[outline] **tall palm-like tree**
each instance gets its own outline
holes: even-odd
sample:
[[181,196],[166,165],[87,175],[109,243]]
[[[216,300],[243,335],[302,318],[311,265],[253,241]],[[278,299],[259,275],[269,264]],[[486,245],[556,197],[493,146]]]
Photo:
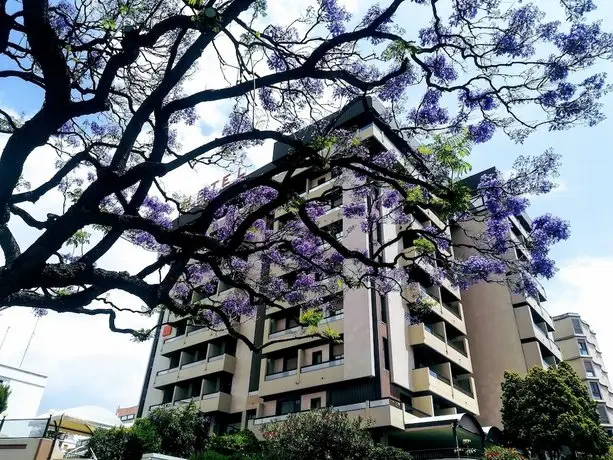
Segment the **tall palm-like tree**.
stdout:
[[0,414],[5,411],[8,407],[8,399],[10,395],[11,391],[9,385],[5,384],[0,384]]

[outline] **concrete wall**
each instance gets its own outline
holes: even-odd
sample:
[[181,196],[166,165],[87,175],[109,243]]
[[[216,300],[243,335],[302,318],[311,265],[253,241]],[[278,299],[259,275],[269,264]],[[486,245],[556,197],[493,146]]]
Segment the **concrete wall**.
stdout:
[[[503,283],[480,283],[461,293],[468,339],[470,346],[473,370],[479,404],[480,415],[478,419],[483,426],[501,426],[500,410],[501,406],[501,384],[505,370],[512,370],[524,375],[528,371],[517,326],[510,291],[507,285]],[[483,223],[471,222],[462,225],[468,236],[479,234],[483,229]],[[459,231],[453,234],[456,243],[472,244],[472,241],[463,233]],[[465,248],[456,248],[456,256],[461,259],[470,255]]]
[[[50,451],[52,446],[52,440],[36,438],[0,438],[0,459],[5,460],[47,460]],[[63,457],[55,457],[59,458]]]
[[43,396],[47,381],[47,376],[0,364],[0,381],[10,386],[11,390],[11,394],[8,400],[8,407],[7,412],[9,417],[13,419],[20,418],[35,418],[38,414],[39,406]]

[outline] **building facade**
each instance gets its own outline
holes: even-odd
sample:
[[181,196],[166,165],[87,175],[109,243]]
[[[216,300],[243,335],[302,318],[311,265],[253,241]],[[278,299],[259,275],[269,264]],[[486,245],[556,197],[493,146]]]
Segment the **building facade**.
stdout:
[[[415,296],[426,296],[432,308],[420,324],[413,324],[408,319],[407,306],[399,292],[382,296],[367,288],[349,289],[341,287],[326,300],[326,316],[323,323],[339,332],[342,340],[336,344],[317,338],[301,338],[305,330],[296,321],[300,306],[279,311],[261,308],[255,318],[241,318],[238,325],[240,332],[257,344],[294,337],[298,340],[278,342],[267,347],[262,355],[253,353],[244,343],[233,338],[224,329],[216,330],[195,327],[187,321],[164,314],[162,321],[182,321],[174,327],[163,327],[152,351],[150,377],[145,379],[141,409],[143,415],[160,406],[175,406],[194,401],[202,411],[212,415],[219,430],[224,431],[249,427],[257,433],[268,423],[282,419],[291,413],[328,406],[374,420],[376,429],[386,436],[400,436],[408,425],[427,417],[452,417],[460,413],[479,414],[462,298],[459,289],[446,279],[438,286],[433,285],[428,274],[433,267],[422,261],[409,267],[416,282],[406,288]],[[350,197],[340,189],[338,194],[332,193],[327,212],[317,221],[320,227],[326,227],[350,249],[367,251],[379,242],[393,240],[403,228],[392,224],[385,224],[371,234],[360,231],[360,220],[343,217],[342,205]],[[354,128],[360,137],[374,149],[392,149],[402,140],[387,136],[372,111],[382,110],[376,100],[369,99],[369,111],[357,103],[345,108],[336,123]],[[292,182],[298,191],[310,199],[336,187],[336,179],[329,173],[306,170],[293,175]],[[412,225],[420,227],[436,226],[449,232],[448,228],[430,209],[417,208]],[[411,241],[400,240],[385,250],[389,261],[401,251],[415,251]],[[291,278],[291,274],[272,264],[264,275]],[[274,229],[282,226],[286,220],[285,210],[279,208],[274,217]],[[287,149],[277,143],[274,149],[272,167],[276,161],[287,153]],[[217,295],[221,298],[229,293],[225,286],[219,285]],[[254,261],[255,271],[264,269]]]
[[[513,371],[523,375],[533,367],[546,368],[561,361],[561,352],[553,340],[554,321],[545,307],[546,293],[537,282],[537,293],[533,295],[515,294],[510,283],[503,274],[499,278],[492,277],[491,282],[475,284],[461,293],[467,332],[470,343],[474,377],[479,398],[480,414],[478,418],[483,426],[501,426],[501,386],[505,371]],[[509,241],[513,243],[505,257],[526,260],[530,256],[524,244],[530,233],[531,221],[527,215],[510,217]],[[464,223],[453,232],[454,243],[470,245],[475,238],[484,232],[487,224],[487,212],[483,210],[483,219],[476,219]],[[493,168],[466,179],[468,186],[477,186],[482,175],[496,172]],[[471,256],[471,250],[460,246],[455,252],[458,257]],[[475,205],[484,208],[482,198],[476,198]]]
[[590,394],[596,402],[601,423],[609,434],[613,436],[613,388],[609,380],[608,373],[605,367],[601,351],[595,334],[591,327],[577,313],[565,313],[554,318],[555,328],[555,339],[561,351],[564,361],[568,362],[588,388]]
[[124,408],[118,407],[116,411],[116,415],[120,420],[124,426],[128,427],[132,426],[137,415],[138,406],[133,406]]
[[6,365],[0,364],[0,384],[9,384],[11,393],[8,399],[7,417],[14,419],[22,419],[33,418],[37,416],[39,408],[45,389],[47,382],[46,376]]

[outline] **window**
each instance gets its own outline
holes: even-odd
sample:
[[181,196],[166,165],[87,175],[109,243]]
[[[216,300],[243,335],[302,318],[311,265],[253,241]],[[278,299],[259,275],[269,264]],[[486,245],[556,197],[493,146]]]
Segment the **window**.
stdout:
[[317,409],[321,408],[321,398],[312,398],[310,401],[310,409]]
[[597,406],[600,422],[602,423],[606,423],[606,424],[610,423],[610,422],[607,411],[605,406],[601,405]]
[[233,286],[222,281],[220,281],[219,284],[218,292],[221,293],[228,290],[232,288]]
[[312,353],[312,364],[314,365],[322,363],[322,351],[316,351]]
[[277,415],[283,415],[298,412],[300,411],[300,399],[295,400],[291,399],[293,400],[277,401]]
[[284,360],[284,365],[283,370],[284,372],[293,370],[297,369],[297,356],[293,356],[295,357],[286,357]]
[[322,230],[334,237],[334,238],[338,240],[342,239],[343,235],[343,224],[342,220],[338,220],[326,226],[322,227]]
[[309,180],[309,190],[310,190],[327,182],[328,178],[327,180],[326,174],[313,178]]
[[592,394],[592,395],[594,398],[595,399],[601,400],[603,398],[602,397],[599,384],[597,383],[599,382],[590,382],[590,387]]
[[582,356],[589,356],[589,353],[586,341],[584,340],[577,340],[578,345],[580,354]]
[[328,196],[330,210],[341,206],[343,201],[342,198],[342,189],[338,188],[330,192]]
[[344,358],[344,344],[340,343],[341,344],[334,344],[332,347],[332,359],[335,360]]
[[391,369],[390,368],[390,362],[389,353],[388,340],[385,338],[383,338],[383,346],[384,364],[384,368],[387,370]]
[[591,362],[592,361],[584,361],[584,365],[587,378],[588,377],[596,377],[596,374],[593,366]]
[[581,322],[580,320],[576,318],[572,318],[572,323],[574,331],[577,334],[583,334],[583,331],[582,327]]
[[387,299],[386,295],[380,295],[381,315],[381,322],[383,323],[387,323]]

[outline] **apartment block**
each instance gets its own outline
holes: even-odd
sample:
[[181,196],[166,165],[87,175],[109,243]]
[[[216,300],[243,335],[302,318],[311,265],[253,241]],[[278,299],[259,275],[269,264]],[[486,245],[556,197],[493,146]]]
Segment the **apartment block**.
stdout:
[[[440,286],[432,283],[428,274],[434,266],[421,262],[405,267],[412,271],[415,282],[406,287],[405,294],[416,296],[421,293],[429,298],[433,308],[420,324],[410,322],[407,306],[400,293],[381,296],[369,288],[350,289],[339,287],[338,292],[331,292],[321,309],[327,313],[323,323],[339,332],[341,340],[333,343],[320,338],[304,337],[306,331],[296,322],[302,308],[298,306],[281,310],[261,307],[255,318],[236,318],[238,330],[257,345],[279,339],[296,338],[290,341],[279,341],[265,348],[263,353],[254,353],[242,342],[230,336],[227,331],[196,327],[187,320],[163,314],[160,322],[179,321],[175,327],[164,326],[154,343],[139,413],[145,415],[155,407],[180,405],[193,401],[216,421],[215,426],[219,432],[248,427],[260,434],[268,423],[282,420],[292,413],[328,406],[374,420],[374,431],[401,446],[407,440],[407,434],[435,422],[450,426],[451,420],[463,420],[468,435],[481,442],[483,434],[473,416],[479,413],[471,348],[468,341],[464,302],[459,289],[445,278]],[[349,198],[329,172],[303,170],[295,173],[291,181],[296,191],[307,197],[315,197],[331,190],[327,213],[317,221],[351,249],[370,251],[380,242],[393,240],[404,227],[385,223],[373,234],[361,232],[358,220],[344,217],[341,207]],[[384,109],[377,100],[368,98],[366,103],[352,103],[336,115],[336,125],[353,129],[373,151],[389,150],[404,142],[385,128],[378,115]],[[447,228],[437,215],[427,208],[415,208],[413,225]],[[252,262],[260,276],[271,275],[291,279],[295,274],[275,265],[267,266]],[[384,254],[389,261],[401,251],[415,252],[412,241],[400,240]],[[289,152],[287,146],[275,144],[272,163],[251,174],[268,171]],[[275,229],[283,226],[290,216],[282,209],[278,209],[271,223]],[[231,289],[221,283],[216,296],[228,295]]]
[[[479,398],[480,414],[478,418],[483,426],[501,426],[501,385],[505,371],[514,371],[523,375],[534,366],[545,368],[560,362],[562,355],[554,340],[554,321],[545,307],[546,294],[541,285],[536,282],[538,292],[533,295],[515,293],[508,278],[504,275],[490,279],[490,283],[479,283],[461,292],[467,334],[470,342],[473,373]],[[505,257],[516,260],[527,260],[530,256],[524,243],[530,235],[531,219],[526,214],[510,217],[509,250]],[[474,245],[473,239],[485,231],[487,223],[487,212],[482,198],[475,197],[474,205],[482,208],[482,218],[463,223],[453,231],[453,239],[456,244]],[[465,179],[467,186],[476,187],[483,175],[494,173],[496,169],[492,168]],[[460,247],[455,251],[458,257],[468,257],[475,251],[470,248]]]
[[566,313],[554,317],[555,329],[555,340],[561,351],[564,361],[568,362],[588,388],[591,395],[596,402],[601,423],[609,434],[613,436],[613,388],[609,380],[608,373],[605,367],[602,354],[595,333],[586,321],[584,321],[577,313]]
[[11,394],[8,400],[8,407],[6,413],[7,417],[18,419],[21,418],[32,418],[38,415],[39,406],[43,396],[47,382],[47,376],[32,372],[23,369],[5,365],[0,363],[0,384],[9,385]]

